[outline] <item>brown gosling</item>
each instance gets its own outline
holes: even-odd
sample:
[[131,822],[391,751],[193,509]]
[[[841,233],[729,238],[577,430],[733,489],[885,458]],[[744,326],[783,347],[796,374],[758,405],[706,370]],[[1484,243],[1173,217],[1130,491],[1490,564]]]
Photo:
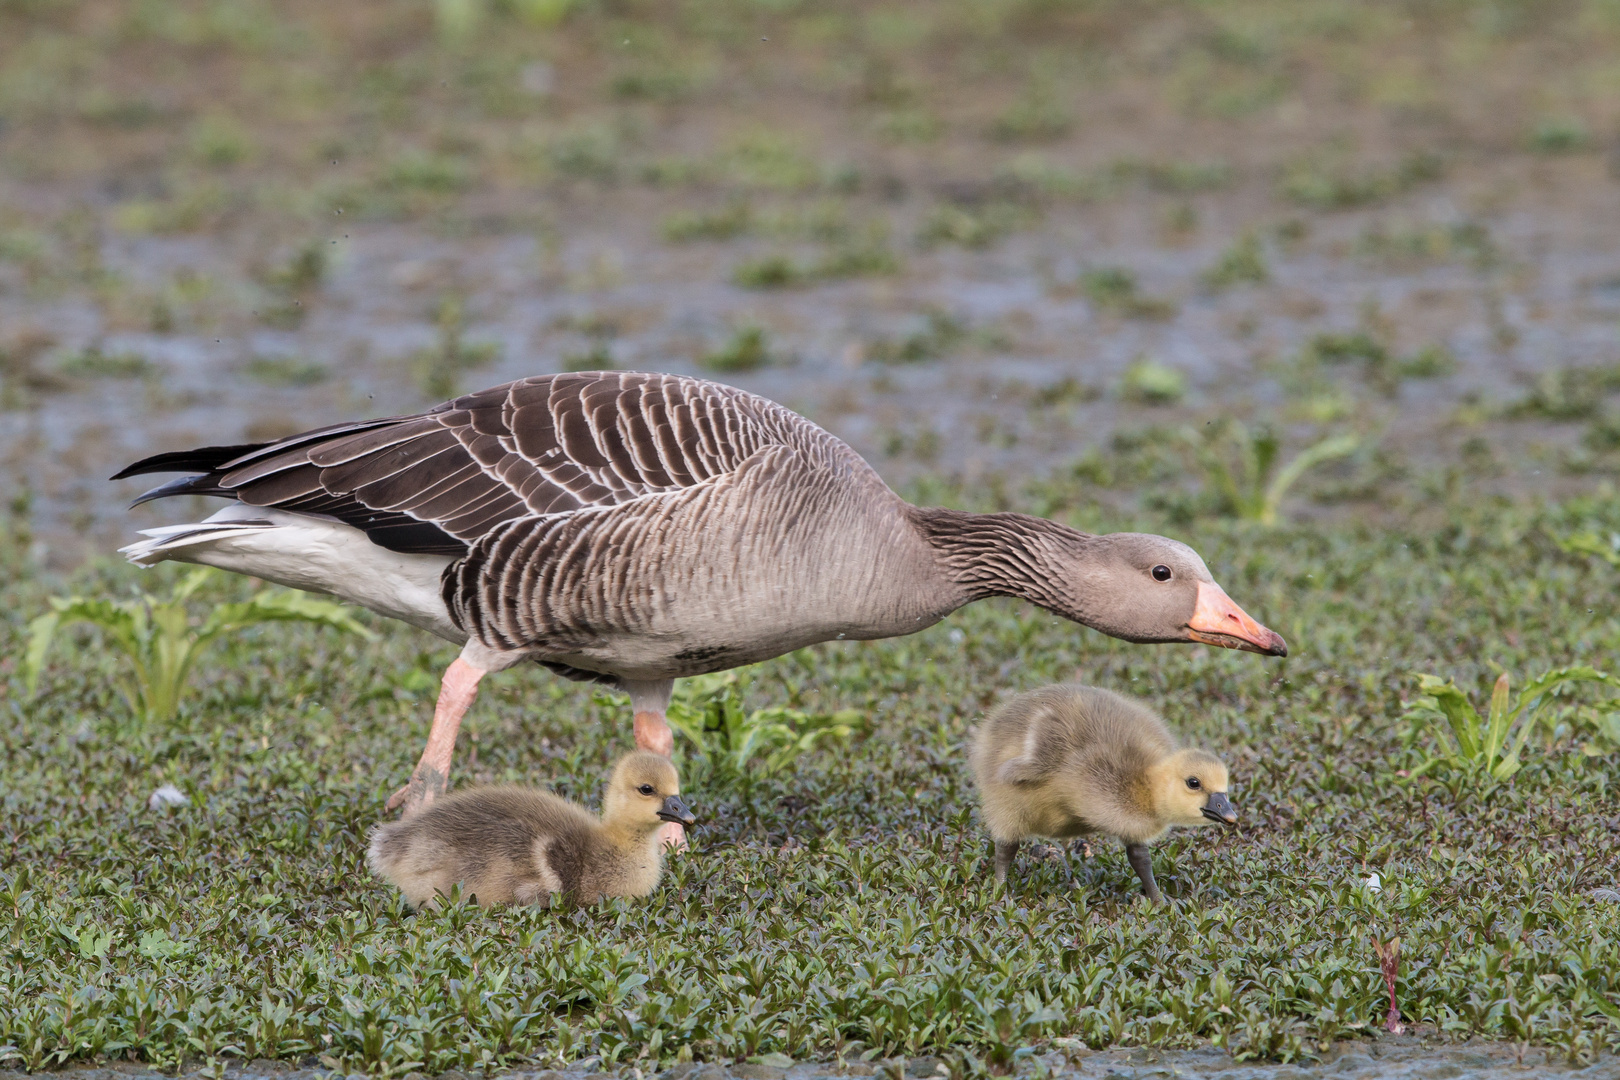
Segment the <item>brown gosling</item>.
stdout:
[[995,878],[1004,882],[1021,840],[1034,836],[1068,838],[1097,833],[1119,837],[1149,899],[1164,899],[1154,879],[1147,845],[1173,827],[1236,823],[1237,815],[1227,796],[1228,770],[1217,757],[1200,749],[1180,748],[1162,720],[1142,704],[1101,688],[1063,683],[1020,694],[996,709],[976,731],[971,756],[984,818],[995,844]]
[[697,821],[680,796],[678,773],[668,758],[649,751],[635,751],[619,760],[605,786],[601,819],[550,792],[517,786],[485,787],[454,793],[408,819],[379,826],[371,836],[367,861],[373,871],[399,888],[414,908],[430,905],[457,884],[479,904],[537,904],[560,892],[588,904],[606,896],[642,897],[651,893],[662,876],[664,849],[661,830],[666,821],[690,826]]

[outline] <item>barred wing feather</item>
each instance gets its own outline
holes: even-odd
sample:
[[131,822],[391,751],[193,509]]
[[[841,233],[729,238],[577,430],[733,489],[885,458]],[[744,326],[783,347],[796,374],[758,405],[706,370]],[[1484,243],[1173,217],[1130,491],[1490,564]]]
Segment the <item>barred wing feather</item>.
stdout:
[[715,383],[669,375],[601,372],[561,374],[525,379],[458,398],[425,413],[333,427],[262,445],[207,448],[143,459],[114,477],[183,469],[209,470],[147,492],[144,499],[184,493],[231,495],[246,504],[332,517],[362,529],[378,544],[395,551],[460,556],[494,528],[514,519],[565,514],[588,507],[606,507],[690,487],[732,472],[763,446],[786,445],[820,466],[840,461],[865,471],[864,463],[830,434],[773,402]]

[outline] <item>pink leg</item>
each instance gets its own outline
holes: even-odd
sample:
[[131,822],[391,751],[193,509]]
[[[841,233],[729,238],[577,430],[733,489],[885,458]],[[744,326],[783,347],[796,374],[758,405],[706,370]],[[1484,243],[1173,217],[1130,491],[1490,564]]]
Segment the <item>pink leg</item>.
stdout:
[[402,817],[410,817],[424,809],[446,790],[456,740],[462,718],[476,697],[478,683],[485,672],[458,657],[449,667],[443,677],[427,745],[409,782],[390,797],[387,804],[389,810],[403,807]]
[[[635,711],[633,724],[635,739],[638,748],[651,751],[667,757],[671,756],[673,749],[673,733],[662,710],[657,711]],[[685,850],[687,846],[684,827],[677,822],[666,822],[662,828],[662,835],[665,845],[672,850]]]

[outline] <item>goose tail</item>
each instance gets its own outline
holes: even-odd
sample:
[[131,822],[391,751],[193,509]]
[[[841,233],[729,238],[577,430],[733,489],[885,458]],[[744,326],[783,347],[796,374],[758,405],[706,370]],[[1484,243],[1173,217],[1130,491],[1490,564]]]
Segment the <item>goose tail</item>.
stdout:
[[228,521],[214,521],[157,527],[139,531],[146,538],[118,549],[133,564],[148,568],[166,560],[199,561],[185,558],[183,553],[195,554],[186,550],[204,546],[211,546],[221,541],[250,536],[263,530],[277,528],[276,522],[259,519],[240,519]]

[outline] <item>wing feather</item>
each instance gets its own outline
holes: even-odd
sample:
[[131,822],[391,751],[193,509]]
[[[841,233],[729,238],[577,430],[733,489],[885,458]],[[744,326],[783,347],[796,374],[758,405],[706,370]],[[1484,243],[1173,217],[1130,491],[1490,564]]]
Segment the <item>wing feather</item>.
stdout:
[[[375,542],[397,551],[460,554],[507,521],[572,513],[686,489],[735,470],[763,445],[789,445],[820,465],[864,468],[852,451],[820,428],[770,401],[718,384],[677,376],[614,372],[543,375],[469,394],[420,414],[338,425],[271,443],[157,455],[131,466],[119,475],[197,468],[210,470],[184,489],[229,495],[249,504],[331,516],[366,530]],[[550,542],[536,538],[513,546],[531,554]],[[500,586],[502,593],[520,587],[515,579]]]

